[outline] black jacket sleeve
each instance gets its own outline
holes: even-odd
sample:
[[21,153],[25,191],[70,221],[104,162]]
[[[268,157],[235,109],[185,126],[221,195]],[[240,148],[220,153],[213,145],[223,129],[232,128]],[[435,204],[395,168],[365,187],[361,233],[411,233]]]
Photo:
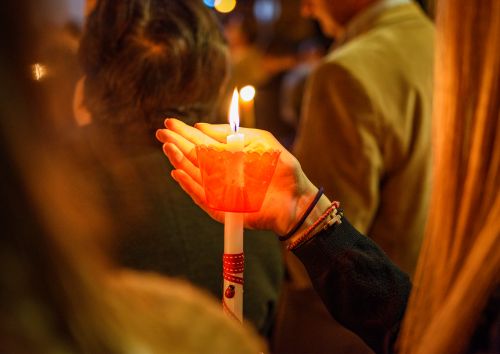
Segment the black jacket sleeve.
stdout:
[[376,244],[367,237],[360,233],[343,217],[341,223],[322,231],[310,240],[293,251],[305,266],[316,290],[333,317],[344,326],[358,335],[377,353],[387,353],[392,351],[393,340],[399,330],[399,325],[404,313],[411,288],[411,283],[408,276],[395,265]]

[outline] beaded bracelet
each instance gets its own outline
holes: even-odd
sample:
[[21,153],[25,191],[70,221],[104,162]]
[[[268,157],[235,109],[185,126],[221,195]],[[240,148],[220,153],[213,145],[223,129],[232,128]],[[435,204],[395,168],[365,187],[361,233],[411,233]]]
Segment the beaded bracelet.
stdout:
[[280,241],[285,241],[295,234],[304,223],[307,218],[323,194],[324,190],[323,187],[320,187],[314,199],[305,212],[302,216],[298,223],[293,228],[290,232],[284,235],[278,237]]
[[[308,241],[318,233],[313,232],[321,226],[325,229],[334,224],[340,224],[343,213],[341,209],[339,209],[339,202],[334,201],[320,217],[297,239],[289,244],[286,248],[290,251],[296,248],[304,243]],[[329,216],[330,218],[325,224],[324,222]]]

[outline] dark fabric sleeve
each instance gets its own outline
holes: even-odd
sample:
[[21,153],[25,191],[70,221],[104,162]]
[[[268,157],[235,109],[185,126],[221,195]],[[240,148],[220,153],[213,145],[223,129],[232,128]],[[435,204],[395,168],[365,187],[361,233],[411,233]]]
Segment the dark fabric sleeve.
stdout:
[[295,255],[300,259],[305,266],[316,290],[331,314],[338,322],[358,335],[377,353],[384,353],[391,352],[392,343],[399,329],[399,325],[404,313],[411,288],[411,283],[408,276],[397,267],[374,242],[354,229],[344,217],[341,224],[333,226],[319,233],[308,242],[294,250]]

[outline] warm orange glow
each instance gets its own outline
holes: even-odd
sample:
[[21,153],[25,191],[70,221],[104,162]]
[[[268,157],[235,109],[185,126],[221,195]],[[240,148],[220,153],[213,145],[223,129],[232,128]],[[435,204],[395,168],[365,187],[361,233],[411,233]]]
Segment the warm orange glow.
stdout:
[[227,212],[256,212],[260,210],[277,165],[281,151],[275,150],[236,151],[222,150],[218,148],[199,144],[196,149],[206,200],[210,208]]
[[43,79],[47,74],[47,70],[46,66],[40,63],[36,63],[31,66],[32,71],[32,76],[34,80],[39,81]]
[[248,85],[241,88],[240,93],[240,98],[245,102],[249,102],[254,99],[256,91],[254,87],[250,85]]
[[238,130],[240,122],[239,113],[239,103],[238,105],[239,98],[239,94],[237,89],[235,88],[233,92],[232,98],[229,111],[229,121],[232,131],[236,133]]
[[233,11],[236,6],[236,0],[221,0],[217,3],[215,3],[215,6],[214,6],[216,10],[222,13],[228,13],[232,11]]
[[86,0],[85,3],[85,14],[86,16],[90,14],[95,7],[97,1],[95,0]]

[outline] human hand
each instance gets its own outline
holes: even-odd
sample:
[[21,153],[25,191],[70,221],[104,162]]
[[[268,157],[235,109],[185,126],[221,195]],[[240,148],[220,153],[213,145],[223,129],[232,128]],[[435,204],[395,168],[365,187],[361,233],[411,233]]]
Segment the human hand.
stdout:
[[[271,181],[261,209],[259,212],[245,214],[244,222],[247,228],[264,229],[271,230],[278,234],[285,234],[291,230],[315,196],[318,190],[307,178],[303,172],[297,159],[280,144],[269,132],[256,129],[240,128],[240,132],[245,133],[245,146],[258,145],[281,152],[274,175]],[[204,123],[198,123],[193,128],[176,119],[168,119],[164,122],[167,129],[159,129],[156,134],[157,139],[164,143],[163,150],[175,168],[172,172],[172,176],[191,197],[193,201],[209,214],[214,219],[220,222],[224,221],[224,213],[209,208],[206,202],[195,147],[200,144],[224,145],[227,137],[231,132],[229,125],[215,125]]]

